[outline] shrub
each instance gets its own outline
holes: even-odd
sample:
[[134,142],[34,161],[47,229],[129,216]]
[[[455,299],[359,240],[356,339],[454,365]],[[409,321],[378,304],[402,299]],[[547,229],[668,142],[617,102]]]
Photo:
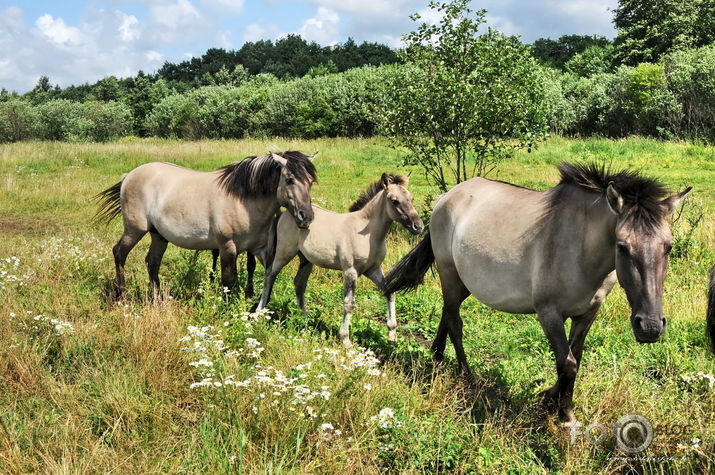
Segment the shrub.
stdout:
[[46,140],[59,140],[78,141],[87,137],[91,126],[90,122],[86,118],[84,112],[84,107],[82,103],[74,102],[64,99],[54,99],[46,102],[37,106],[38,117],[37,122],[37,137]]
[[23,100],[17,99],[12,99],[5,102],[0,102],[0,143],[5,142],[11,142],[29,139],[34,135],[37,113],[34,107],[29,103]]

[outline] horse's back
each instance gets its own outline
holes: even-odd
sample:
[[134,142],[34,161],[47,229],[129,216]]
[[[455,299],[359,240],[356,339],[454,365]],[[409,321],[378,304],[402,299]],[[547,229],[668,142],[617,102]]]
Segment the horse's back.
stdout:
[[430,226],[433,250],[438,268],[454,267],[467,289],[481,301],[497,309],[514,313],[533,313],[532,284],[532,272],[534,260],[534,246],[539,222],[544,212],[543,193],[500,182],[478,178],[474,178],[455,187],[442,197],[435,207]]

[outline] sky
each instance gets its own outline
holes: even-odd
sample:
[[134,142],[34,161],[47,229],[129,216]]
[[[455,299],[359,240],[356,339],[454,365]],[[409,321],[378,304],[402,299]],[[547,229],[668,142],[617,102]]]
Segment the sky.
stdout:
[[[166,61],[176,62],[202,54],[211,46],[237,50],[247,41],[279,38],[293,32],[323,45],[341,44],[350,36],[357,41],[373,41],[399,47],[401,35],[414,29],[415,24],[408,16],[420,11],[424,18],[430,18],[426,0],[84,0],[0,0],[0,88],[22,93],[32,88],[42,74],[49,76],[51,83],[63,86],[92,82],[109,75],[124,77],[136,74],[140,70],[149,73],[156,71]],[[613,37],[612,12],[618,0],[474,0],[470,7],[487,10],[488,25],[508,34],[520,35],[523,41],[530,42],[541,37],[557,38],[564,34],[595,34]]]

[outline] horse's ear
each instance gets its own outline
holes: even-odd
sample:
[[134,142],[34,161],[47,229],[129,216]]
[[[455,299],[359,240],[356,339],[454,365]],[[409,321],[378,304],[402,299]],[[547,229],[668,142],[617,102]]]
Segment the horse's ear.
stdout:
[[410,179],[410,175],[408,174],[407,176],[403,176],[402,179],[403,184],[401,185],[406,188],[407,188],[409,184]]
[[270,154],[271,158],[280,164],[280,165],[285,167],[287,164],[287,159],[279,155],[272,152],[270,152]]
[[615,188],[613,182],[609,182],[606,193],[607,201],[610,208],[614,213],[618,215],[622,214],[624,202],[623,198],[619,192]]
[[313,155],[309,156],[308,158],[311,162],[318,156],[319,152],[320,151],[316,151]]
[[671,196],[661,201],[661,205],[664,207],[666,216],[667,215],[671,214],[685,197],[692,189],[692,187],[688,187],[680,193]]
[[381,177],[381,182],[383,186],[385,189],[391,184],[391,180],[389,176],[385,173],[383,173]]

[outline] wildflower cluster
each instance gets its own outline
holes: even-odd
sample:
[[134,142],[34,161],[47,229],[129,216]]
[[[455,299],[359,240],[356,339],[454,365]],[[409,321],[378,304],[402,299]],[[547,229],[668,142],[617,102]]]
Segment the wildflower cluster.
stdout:
[[394,410],[388,407],[384,407],[377,415],[372,416],[369,421],[370,424],[375,424],[378,428],[385,429],[390,429],[394,427],[401,427],[401,422],[395,418]]
[[715,386],[715,376],[709,373],[699,372],[693,375],[689,375],[685,374],[681,375],[681,379],[688,389],[706,392],[714,388]]
[[[26,311],[25,313],[26,319],[17,319],[21,321],[20,325],[31,332],[37,334],[51,333],[57,336],[75,332],[73,324],[67,321],[49,317],[43,314],[36,314],[32,311]],[[9,314],[10,320],[18,318],[17,314],[13,312]]]
[[676,449],[678,454],[686,454],[691,453],[697,451],[700,447],[701,440],[698,437],[690,439],[688,442],[682,443],[678,443]]
[[[75,237],[69,238],[61,238],[53,237],[40,242],[40,248],[46,261],[52,262],[61,260],[70,263],[72,267],[77,268],[84,263],[101,263],[107,259],[101,250],[101,243],[96,237],[84,238]],[[42,263],[42,257],[37,261]]]
[[16,284],[20,286],[23,286],[27,280],[31,279],[31,273],[22,271],[21,260],[15,256],[11,256],[11,257],[0,259],[0,289],[4,289],[7,285]]
[[366,424],[377,428],[377,434],[378,450],[382,457],[387,457],[396,449],[395,440],[400,440],[400,433],[399,429],[402,427],[402,423],[396,417],[394,409],[387,407],[380,410],[378,414],[371,417]]
[[359,348],[345,350],[345,352],[329,348],[317,349],[313,351],[315,353],[314,360],[320,360],[324,358],[328,361],[333,362],[338,368],[350,371],[363,368],[367,370],[367,374],[374,376],[385,376],[378,368],[380,363],[379,359],[375,357],[374,352],[368,349],[357,347]]
[[189,363],[189,365],[197,369],[199,376],[203,378],[201,382],[191,384],[190,388],[205,386],[213,386],[215,382],[214,359],[218,356],[228,352],[228,348],[225,344],[220,331],[215,330],[213,326],[209,325],[204,327],[190,326],[187,328],[188,334],[178,340],[181,343],[189,343],[189,345],[181,348],[182,350],[196,355],[198,359]]

